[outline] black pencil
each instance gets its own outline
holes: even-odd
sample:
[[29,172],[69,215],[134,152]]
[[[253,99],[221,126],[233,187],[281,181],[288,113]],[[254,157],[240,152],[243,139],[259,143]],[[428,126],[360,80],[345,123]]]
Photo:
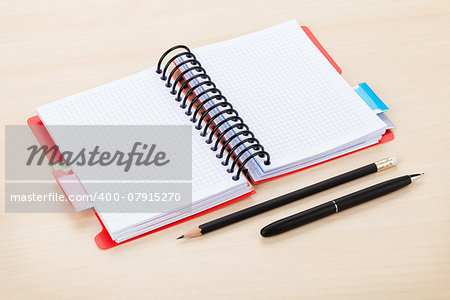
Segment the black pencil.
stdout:
[[398,177],[369,187],[322,204],[301,212],[279,220],[268,225],[261,229],[260,234],[264,237],[270,237],[293,229],[328,216],[332,215],[349,208],[366,202],[393,192],[406,186],[420,178],[424,173]]
[[213,231],[273,209],[309,196],[345,183],[373,173],[381,171],[396,165],[397,161],[395,157],[391,157],[389,158],[383,159],[370,164],[325,180],[289,193],[261,203],[233,213],[209,222],[202,224],[179,237],[177,239],[196,237]]

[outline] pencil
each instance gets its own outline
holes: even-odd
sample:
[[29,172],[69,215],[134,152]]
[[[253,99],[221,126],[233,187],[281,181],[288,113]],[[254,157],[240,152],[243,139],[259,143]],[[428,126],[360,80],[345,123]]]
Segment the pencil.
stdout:
[[230,214],[200,225],[194,228],[176,239],[197,237],[232,224],[268,211],[293,202],[334,187],[365,176],[374,173],[387,169],[396,165],[398,160],[394,157],[389,157],[367,165],[308,186],[289,193]]

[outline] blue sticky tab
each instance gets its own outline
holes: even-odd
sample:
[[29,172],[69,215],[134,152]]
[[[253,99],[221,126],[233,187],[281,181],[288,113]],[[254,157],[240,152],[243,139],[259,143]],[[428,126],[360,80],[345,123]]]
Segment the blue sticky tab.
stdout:
[[369,107],[377,113],[383,112],[388,110],[388,108],[381,100],[366,83],[361,83],[356,87],[354,88],[355,92],[364,100]]

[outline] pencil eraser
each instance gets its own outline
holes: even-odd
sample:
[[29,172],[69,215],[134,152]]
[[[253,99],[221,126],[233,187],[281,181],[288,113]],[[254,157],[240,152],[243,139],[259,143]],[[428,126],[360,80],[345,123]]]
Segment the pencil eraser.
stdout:
[[398,161],[397,157],[396,156],[392,156],[391,158],[393,165],[397,165]]

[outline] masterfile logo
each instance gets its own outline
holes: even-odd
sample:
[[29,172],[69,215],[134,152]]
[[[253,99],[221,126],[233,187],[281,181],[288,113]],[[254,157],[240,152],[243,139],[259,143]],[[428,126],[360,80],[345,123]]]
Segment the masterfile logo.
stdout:
[[[6,212],[69,212],[74,210],[66,200],[93,203],[97,212],[116,213],[164,213],[177,210],[190,212],[192,205],[192,126],[164,125],[116,125],[50,126],[36,125],[49,132],[55,143],[39,144],[28,126],[9,126],[5,127],[6,146],[5,157],[6,165],[5,206]],[[51,172],[64,172],[64,184],[58,186]],[[78,192],[72,195],[59,187]]]
[[[50,147],[46,145],[41,146],[33,145],[27,148],[30,152],[26,165],[30,166],[35,162],[39,167],[46,160],[50,166],[58,164],[68,166],[74,165],[81,166],[85,165],[92,166],[98,165],[102,166],[115,165],[124,167],[124,172],[128,172],[132,165],[141,166],[163,166],[170,162],[165,151],[156,151],[157,146],[154,144],[150,145],[139,142],[135,142],[132,147],[131,151],[127,153],[118,150],[111,152],[107,150],[101,152],[99,145],[95,146],[93,150],[90,151],[83,147],[77,154],[71,151],[62,151],[61,155],[64,157],[65,161],[57,161],[60,152],[59,147],[55,145]],[[45,158],[49,156],[48,160]]]

